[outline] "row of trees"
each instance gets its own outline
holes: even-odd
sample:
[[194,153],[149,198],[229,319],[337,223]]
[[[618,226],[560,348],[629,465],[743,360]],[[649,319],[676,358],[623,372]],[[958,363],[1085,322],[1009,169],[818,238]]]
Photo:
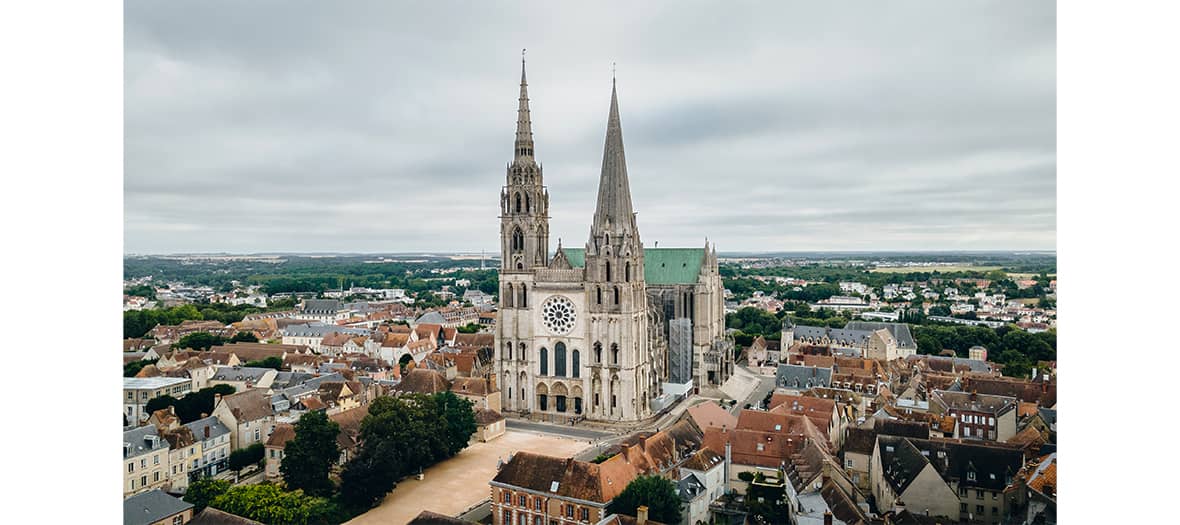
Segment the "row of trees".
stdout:
[[465,447],[476,428],[472,403],[448,391],[431,395],[413,394],[396,397],[380,397],[372,403],[361,427],[361,445],[355,457],[348,462],[341,473],[340,500],[346,507],[360,511],[372,507],[391,490],[402,477],[415,473],[439,461],[452,457]]
[[286,491],[276,485],[268,483],[232,486],[229,481],[210,478],[205,478],[191,483],[184,497],[185,501],[193,504],[196,513],[209,506],[240,516],[265,523],[297,525],[325,525],[344,522],[348,516],[342,515],[336,503],[328,498],[311,496],[300,490]]
[[123,312],[123,338],[141,338],[157,325],[176,325],[189,320],[215,320],[225,324],[241,321],[247,315],[260,312],[289,309],[294,307],[295,303],[293,299],[283,299],[270,302],[266,309],[248,305],[231,305],[223,303],[208,303],[188,304],[171,307],[141,310],[131,310]]
[[150,399],[144,409],[149,413],[171,406],[175,408],[175,413],[182,423],[188,423],[200,419],[202,414],[211,414],[214,408],[215,396],[219,394],[224,397],[235,393],[236,389],[231,385],[220,384],[190,393],[178,399],[168,395]]
[[256,336],[250,332],[241,332],[235,333],[232,337],[226,338],[206,332],[194,332],[181,337],[173,346],[174,349],[189,349],[201,351],[206,351],[215,346],[231,343],[244,342],[259,342]]

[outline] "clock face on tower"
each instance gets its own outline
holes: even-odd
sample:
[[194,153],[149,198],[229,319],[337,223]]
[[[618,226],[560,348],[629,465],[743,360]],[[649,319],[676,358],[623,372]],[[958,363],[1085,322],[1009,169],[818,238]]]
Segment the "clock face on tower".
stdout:
[[560,296],[552,296],[545,300],[541,307],[542,323],[552,332],[559,335],[568,334],[573,328],[576,318],[576,312],[574,304],[567,298]]

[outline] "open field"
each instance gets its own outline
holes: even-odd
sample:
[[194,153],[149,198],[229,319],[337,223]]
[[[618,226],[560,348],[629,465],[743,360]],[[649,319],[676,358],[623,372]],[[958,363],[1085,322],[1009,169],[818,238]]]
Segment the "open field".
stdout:
[[507,460],[510,454],[521,450],[561,457],[572,456],[590,445],[586,440],[575,440],[510,430],[501,437],[488,443],[474,443],[452,458],[430,467],[421,481],[411,477],[399,483],[380,505],[348,522],[355,525],[376,524],[400,524],[408,522],[424,509],[450,516],[457,515],[490,496],[488,482],[495,476],[498,460]]
[[1001,266],[982,266],[960,265],[940,265],[936,266],[912,266],[892,267],[874,268],[872,272],[889,273],[933,272],[936,271],[943,273],[954,272],[964,272],[968,271],[985,272],[996,270],[1000,270]]
[[[1028,273],[1008,273],[1009,278],[1016,280],[1020,280],[1035,279],[1040,274]],[[1049,279],[1056,279],[1056,274],[1048,274]]]

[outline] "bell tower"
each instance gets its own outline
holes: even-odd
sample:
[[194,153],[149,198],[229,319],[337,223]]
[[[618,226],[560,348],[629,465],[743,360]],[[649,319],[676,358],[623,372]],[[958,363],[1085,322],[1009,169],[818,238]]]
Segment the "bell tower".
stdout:
[[548,211],[549,197],[543,182],[542,168],[535,160],[534,145],[524,60],[522,51],[522,69],[513,160],[507,167],[506,183],[501,192],[501,230],[502,260],[501,273],[530,272],[534,268],[548,266]]

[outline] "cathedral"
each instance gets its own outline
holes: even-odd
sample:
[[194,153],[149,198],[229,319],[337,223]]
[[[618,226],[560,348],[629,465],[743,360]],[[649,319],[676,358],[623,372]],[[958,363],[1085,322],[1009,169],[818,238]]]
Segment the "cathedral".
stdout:
[[613,81],[596,207],[584,248],[549,247],[549,196],[535,150],[523,59],[514,152],[500,196],[501,254],[499,309],[496,327],[496,366],[504,411],[559,421],[580,418],[602,421],[638,421],[656,415],[664,385],[686,388],[721,385],[733,371],[733,341],[725,337],[723,288],[715,249],[706,241],[702,248],[653,248],[643,246],[630,194],[616,89]]

